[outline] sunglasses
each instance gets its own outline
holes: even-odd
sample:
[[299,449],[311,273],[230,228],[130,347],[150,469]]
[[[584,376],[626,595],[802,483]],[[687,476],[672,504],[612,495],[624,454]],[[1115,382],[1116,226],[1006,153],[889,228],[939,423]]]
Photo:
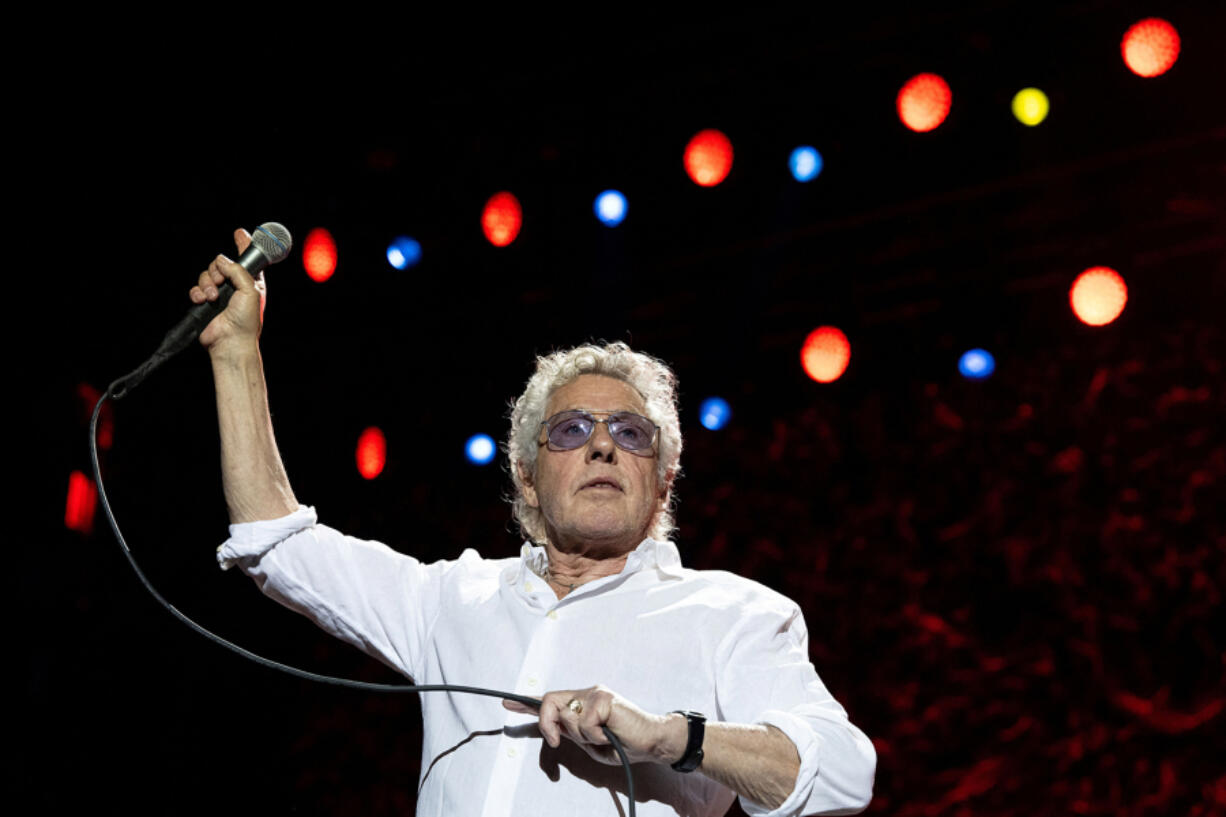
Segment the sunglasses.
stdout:
[[[639,454],[652,448],[658,437],[659,427],[647,418],[628,412],[591,412],[579,410],[568,410],[554,415],[540,424],[545,428],[545,439],[542,443],[547,443],[552,450],[573,450],[585,445],[591,437],[598,423],[606,424],[610,436],[618,447],[629,452]],[[603,415],[605,419],[597,419],[594,415]]]

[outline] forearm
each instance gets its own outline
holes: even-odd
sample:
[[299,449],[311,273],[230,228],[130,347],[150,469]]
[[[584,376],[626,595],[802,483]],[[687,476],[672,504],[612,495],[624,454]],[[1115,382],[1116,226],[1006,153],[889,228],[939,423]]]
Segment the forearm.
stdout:
[[[719,722],[707,722],[705,729],[702,764],[696,770],[750,800],[770,809],[775,809],[785,801],[795,787],[800,767],[800,759],[795,746],[790,739],[775,727],[761,724],[742,724]],[[668,740],[663,754],[670,763],[680,759],[684,751],[688,735],[688,725],[683,715],[673,714],[668,723]]]
[[241,352],[211,353],[215,385],[221,446],[223,487],[231,523],[272,519],[287,515],[297,509],[298,504],[291,488],[274,438],[261,359],[258,346],[253,345]]

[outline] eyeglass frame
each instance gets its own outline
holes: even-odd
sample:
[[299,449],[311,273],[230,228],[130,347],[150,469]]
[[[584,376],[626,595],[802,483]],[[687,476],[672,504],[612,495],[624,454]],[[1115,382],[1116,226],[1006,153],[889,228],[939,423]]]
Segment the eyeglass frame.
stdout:
[[[658,455],[657,447],[660,437],[661,427],[648,417],[631,411],[593,411],[585,409],[568,409],[556,413],[540,423],[542,430],[538,437],[538,447],[545,446],[556,452],[575,451],[587,445],[595,433],[596,425],[604,423],[611,439],[617,448],[635,456],[647,456],[654,457]],[[573,448],[560,448],[553,445],[549,438],[548,428],[550,421],[564,414],[575,414],[592,419],[592,427],[585,440]],[[653,427],[653,433],[650,443],[642,449],[631,449],[623,446],[612,433],[609,427],[610,418],[615,415],[629,415],[643,419]],[[603,415],[606,419],[597,419],[597,415]]]

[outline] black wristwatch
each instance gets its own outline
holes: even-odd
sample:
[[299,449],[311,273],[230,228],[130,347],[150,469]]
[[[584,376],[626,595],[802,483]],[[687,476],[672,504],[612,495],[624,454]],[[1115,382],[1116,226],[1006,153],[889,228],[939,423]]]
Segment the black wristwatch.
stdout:
[[698,712],[678,710],[674,712],[684,715],[688,723],[688,739],[684,755],[670,767],[679,772],[688,773],[698,768],[702,761],[704,756],[702,747],[705,733],[705,716]]

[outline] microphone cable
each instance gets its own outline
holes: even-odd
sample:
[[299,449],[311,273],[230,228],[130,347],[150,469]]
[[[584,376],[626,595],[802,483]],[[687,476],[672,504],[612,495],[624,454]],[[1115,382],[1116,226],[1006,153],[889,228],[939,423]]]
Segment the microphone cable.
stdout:
[[[459,692],[511,700],[539,710],[542,701],[536,698],[484,688],[444,684],[419,685],[388,684],[362,681],[325,675],[305,670],[265,658],[219,636],[191,619],[168,602],[152,584],[138,565],[119,528],[108,500],[101,475],[97,446],[97,425],[102,407],[107,399],[120,400],[146,375],[167,359],[156,355],[131,373],[112,382],[94,408],[89,426],[91,460],[99,496],[109,524],[128,562],[143,586],[159,604],[188,627],[211,641],[260,665],[311,681],[362,690],[378,692]],[[626,775],[629,817],[636,816],[634,782],[629,760],[619,739],[606,725],[602,725],[603,732],[618,755]]]

